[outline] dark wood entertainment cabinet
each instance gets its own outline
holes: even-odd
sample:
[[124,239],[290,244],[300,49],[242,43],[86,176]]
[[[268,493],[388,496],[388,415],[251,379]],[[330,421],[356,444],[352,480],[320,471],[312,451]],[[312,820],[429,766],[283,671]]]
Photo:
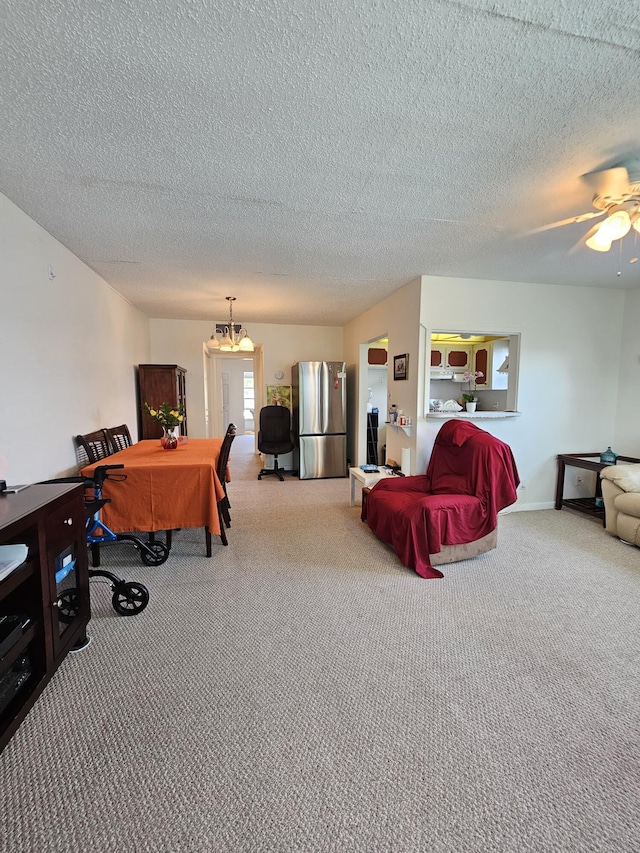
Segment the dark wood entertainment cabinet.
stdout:
[[0,657],[0,751],[4,748],[70,650],[86,642],[86,628],[90,618],[88,567],[85,529],[84,490],[80,484],[35,484],[15,494],[0,494],[0,544],[25,544],[28,548],[27,560],[0,582],[0,617],[19,617],[28,624],[24,631]]
[[157,406],[164,402],[172,406],[181,404],[184,408],[184,417],[180,431],[182,435],[187,435],[186,394],[186,369],[177,365],[167,364],[139,364],[137,371],[137,385],[139,408],[139,417],[138,434],[140,440],[161,438],[163,431],[162,426],[151,419],[150,415],[144,410],[144,402],[152,406]]

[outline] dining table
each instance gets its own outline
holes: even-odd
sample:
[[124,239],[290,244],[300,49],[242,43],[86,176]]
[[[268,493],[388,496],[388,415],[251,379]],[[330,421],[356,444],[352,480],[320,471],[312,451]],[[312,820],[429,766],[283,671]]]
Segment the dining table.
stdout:
[[91,477],[99,465],[124,465],[122,469],[110,472],[111,478],[105,480],[101,496],[110,501],[103,506],[101,518],[114,533],[138,531],[151,533],[178,529],[203,527],[213,534],[221,534],[218,503],[226,495],[216,470],[223,439],[188,439],[180,441],[175,449],[164,449],[158,440],[143,440],[81,469],[81,476]]

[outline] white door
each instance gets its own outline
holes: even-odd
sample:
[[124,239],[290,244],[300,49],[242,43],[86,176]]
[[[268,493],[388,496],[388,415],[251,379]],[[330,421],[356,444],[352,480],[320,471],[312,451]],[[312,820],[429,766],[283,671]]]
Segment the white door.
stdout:
[[[205,381],[207,385],[205,398],[208,412],[207,427],[207,437],[222,437],[230,423],[235,423],[239,434],[256,428],[254,420],[244,416],[245,408],[251,415],[251,408],[257,414],[264,403],[264,357],[262,345],[256,345],[256,352],[247,357],[245,354],[205,353]],[[245,398],[244,372],[251,373],[253,381],[253,387]],[[235,372],[239,368],[239,375],[236,381]],[[257,453],[257,434],[254,442]]]

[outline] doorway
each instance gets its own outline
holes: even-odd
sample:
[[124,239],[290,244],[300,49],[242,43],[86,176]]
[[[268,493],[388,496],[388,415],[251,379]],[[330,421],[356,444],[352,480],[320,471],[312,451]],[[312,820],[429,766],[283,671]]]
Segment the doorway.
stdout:
[[[358,399],[359,424],[358,437],[358,464],[368,463],[384,464],[386,460],[386,427],[388,404],[388,337],[384,334],[360,345],[360,377]],[[370,354],[369,350],[376,351]]]
[[205,387],[206,409],[205,413],[207,437],[220,437],[224,435],[229,424],[233,423],[237,428],[237,435],[253,435],[255,445],[255,418],[262,405],[263,349],[261,345],[257,345],[253,353],[208,352],[204,347]]

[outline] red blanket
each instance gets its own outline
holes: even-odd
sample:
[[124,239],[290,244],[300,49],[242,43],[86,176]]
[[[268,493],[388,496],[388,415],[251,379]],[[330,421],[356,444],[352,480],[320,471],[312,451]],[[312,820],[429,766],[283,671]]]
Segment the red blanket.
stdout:
[[426,474],[402,478],[389,478],[381,480],[372,488],[363,511],[363,518],[378,537],[392,546],[403,564],[424,578],[440,578],[444,575],[430,564],[430,554],[438,553],[443,545],[467,544],[485,536],[496,528],[498,512],[516,501],[519,478],[514,458],[508,445],[467,421],[453,420],[445,422],[436,439]]

